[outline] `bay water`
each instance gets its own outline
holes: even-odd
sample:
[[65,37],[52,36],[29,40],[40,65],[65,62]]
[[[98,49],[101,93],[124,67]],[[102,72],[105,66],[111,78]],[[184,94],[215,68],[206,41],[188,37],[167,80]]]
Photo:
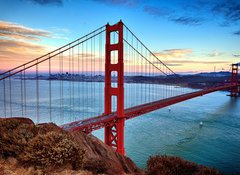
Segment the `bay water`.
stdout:
[[[176,156],[207,166],[215,168],[226,174],[236,173],[240,173],[240,98],[232,98],[226,95],[229,93],[224,91],[219,91],[183,102],[126,121],[125,128],[125,147],[127,156],[131,158],[138,166],[144,169],[149,156],[158,154]],[[74,82],[76,92],[71,94],[65,93],[63,97],[63,105],[59,100],[59,94],[61,94],[61,86],[63,86],[62,92],[69,91],[69,82],[65,82],[61,85],[58,81],[51,81],[52,94],[51,105],[52,121],[59,125],[76,120],[82,119],[81,113],[88,117],[99,115],[103,110],[103,90],[104,84],[100,82],[92,86],[93,83],[83,82],[84,83]],[[12,101],[12,116],[22,116],[21,113],[30,118],[37,123],[36,110],[36,97],[33,96],[36,92],[35,80],[30,80],[26,81],[27,87],[27,95],[26,112],[21,104],[23,100],[20,94],[21,85],[19,80],[12,80],[12,87],[11,91]],[[41,116],[39,122],[49,122],[49,82],[45,80],[39,80],[40,91],[39,104],[39,111]],[[9,104],[4,107],[4,98],[3,85],[1,82],[0,87],[0,117],[10,116],[10,108]],[[155,91],[144,90],[146,96],[156,96],[158,99],[164,92],[164,86],[158,85]],[[138,95],[126,92],[124,97],[133,101],[138,101]],[[125,85],[126,91],[132,88],[148,88],[148,86],[138,87],[142,85],[131,83]],[[92,133],[103,141],[103,129],[92,132]],[[9,85],[6,80],[5,89],[5,94],[9,93]],[[75,100],[75,106],[70,105],[71,95]],[[185,92],[191,92],[195,90],[186,87]],[[5,98],[5,104],[9,102],[9,94]],[[179,89],[175,87],[175,95],[179,94]],[[87,92],[93,92],[96,87],[95,96]],[[62,113],[58,108],[62,105]],[[131,106],[128,101],[126,99],[126,104]],[[83,99],[85,103],[82,103],[80,99]],[[202,126],[199,125],[202,121]]]

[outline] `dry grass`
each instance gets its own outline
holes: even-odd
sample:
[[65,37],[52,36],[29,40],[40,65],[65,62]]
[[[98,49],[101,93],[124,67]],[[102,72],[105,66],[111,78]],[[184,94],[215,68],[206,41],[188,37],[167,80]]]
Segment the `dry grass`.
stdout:
[[83,170],[80,170],[76,171],[68,169],[66,170],[57,170],[49,172],[47,172],[47,173],[39,169],[34,169],[34,167],[25,167],[19,166],[18,162],[15,158],[1,159],[0,157],[0,175],[93,175],[91,172]]

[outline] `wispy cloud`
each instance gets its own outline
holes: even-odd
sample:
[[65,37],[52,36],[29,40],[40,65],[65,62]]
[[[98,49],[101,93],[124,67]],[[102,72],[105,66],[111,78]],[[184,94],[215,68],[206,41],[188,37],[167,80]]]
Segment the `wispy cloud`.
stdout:
[[230,62],[226,61],[203,61],[187,60],[166,60],[163,62],[166,62],[166,64],[211,64],[209,65],[214,64],[227,64]]
[[181,58],[187,55],[192,54],[193,51],[190,49],[167,49],[169,50],[164,50],[161,52],[156,52],[154,53],[157,57],[162,58]]
[[68,34],[72,32],[70,30],[66,28],[53,27],[49,28],[55,32],[65,33]]
[[92,0],[94,1],[107,4],[114,5],[119,5],[117,6],[121,5],[129,7],[134,7],[138,5],[140,0]]
[[39,40],[39,37],[50,37],[51,35],[51,33],[43,30],[29,28],[21,25],[4,21],[0,21],[0,36],[5,37],[16,39],[36,40]]
[[53,37],[51,32],[50,32],[43,30],[26,27],[22,25],[4,21],[0,21],[0,59],[2,66],[3,64],[4,69],[11,68],[20,64],[22,64],[30,59],[32,59],[37,56],[41,55],[49,51],[49,47],[45,46],[42,45],[37,42],[44,38],[48,38]]
[[217,1],[217,3],[215,4],[213,4],[212,11],[214,14],[220,15],[224,17],[226,21],[236,22],[240,21],[240,1],[238,0],[220,0],[222,1]]
[[170,10],[166,8],[160,8],[152,6],[150,6],[146,5],[143,10],[145,12],[151,15],[156,16],[163,16],[168,15],[170,14]]
[[202,19],[190,17],[185,16],[183,17],[173,18],[170,20],[179,24],[186,25],[196,26],[197,25],[201,25],[203,21]]
[[240,30],[237,31],[232,34],[236,35],[240,35]]
[[240,56],[240,54],[233,54],[233,56],[239,58]]
[[54,5],[59,6],[63,5],[63,0],[28,0],[36,4],[43,5]]
[[183,66],[183,64],[177,63],[166,63],[166,65],[170,67]]
[[[199,0],[195,0],[197,1],[193,1],[179,4],[178,8],[174,7],[163,8],[161,4],[157,4],[156,6],[149,6],[152,8],[145,9],[144,7],[144,12],[154,16],[164,16],[168,18],[168,20],[169,20],[178,24],[185,25],[197,26],[202,24],[206,21],[215,21],[217,25],[221,26],[222,27],[228,27],[232,25],[240,22],[240,1],[238,0],[221,0],[217,1]],[[165,12],[164,9],[168,9],[167,14],[167,16]],[[235,32],[237,35],[240,32]],[[149,5],[145,5],[146,8]]]
[[207,54],[207,56],[211,57],[215,57],[220,56],[224,54],[223,52],[219,52],[219,51],[215,49],[216,50],[214,50],[210,53]]
[[1,39],[0,42],[0,53],[2,54],[4,54],[2,53],[11,55],[14,54],[20,55],[21,53],[30,54],[35,54],[44,53],[42,52],[47,50],[46,49],[45,47],[40,45],[27,42],[12,40],[7,40]]

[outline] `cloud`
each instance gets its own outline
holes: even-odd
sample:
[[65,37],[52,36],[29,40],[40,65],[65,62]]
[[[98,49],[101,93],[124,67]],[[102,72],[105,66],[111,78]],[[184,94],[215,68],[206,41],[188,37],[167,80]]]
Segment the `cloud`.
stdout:
[[173,66],[171,67],[179,66],[183,66],[183,64],[177,63],[166,63],[167,66]]
[[4,21],[0,21],[0,61],[3,69],[7,69],[12,68],[32,59],[37,56],[39,56],[49,51],[50,50],[46,47],[42,45],[36,43],[36,41],[41,41],[39,40],[43,37],[53,37],[51,33],[47,31],[36,29],[29,28],[21,25],[9,22]]
[[4,32],[0,31],[0,37],[10,38],[14,39],[27,40],[31,40],[38,41],[39,39],[39,38],[31,36],[19,34],[11,33]]
[[207,54],[207,56],[212,57],[220,56],[224,54],[223,52],[219,52],[219,51],[215,49],[215,51],[214,49],[211,53]]
[[54,5],[59,6],[63,5],[63,0],[28,0],[36,4],[43,5]]
[[233,54],[233,56],[239,58],[240,56],[240,54]]
[[15,54],[20,55],[21,53],[28,54],[37,54],[41,53],[47,49],[45,47],[40,45],[34,44],[27,42],[12,40],[7,40],[1,39],[0,42],[0,54],[9,55]]
[[17,24],[4,21],[0,21],[0,36],[9,38],[18,39],[35,40],[39,40],[39,37],[50,37],[51,35],[51,33],[46,31],[37,29],[33,29]]
[[168,9],[164,8],[159,8],[151,6],[148,6],[148,5],[144,7],[143,11],[151,15],[156,16],[164,16],[169,14],[170,12]]
[[223,0],[221,1],[217,1],[217,3],[213,5],[212,10],[213,13],[219,15],[223,16],[227,21],[236,22],[240,21],[240,1],[236,0]]
[[226,61],[203,61],[187,60],[165,60],[164,63],[169,64],[227,64],[230,62]]
[[232,34],[236,35],[240,35],[240,30],[237,31]]
[[134,7],[138,5],[140,0],[92,0],[94,1],[107,4],[113,5],[117,5],[117,6],[121,5],[129,7]]
[[170,19],[170,20],[179,24],[185,25],[189,25],[194,26],[203,24],[201,23],[204,21],[198,18],[188,17],[185,16],[183,17],[174,18]]
[[158,57],[163,58],[181,58],[187,55],[192,53],[193,51],[190,49],[167,49],[169,50],[164,50],[161,52],[157,52],[153,53]]

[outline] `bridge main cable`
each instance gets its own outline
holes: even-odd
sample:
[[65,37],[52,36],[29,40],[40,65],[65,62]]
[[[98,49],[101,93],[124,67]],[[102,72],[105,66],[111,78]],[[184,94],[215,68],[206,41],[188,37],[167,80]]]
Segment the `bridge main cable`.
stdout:
[[164,63],[151,51],[148,47],[144,44],[143,43],[129,28],[124,24],[123,24],[126,29],[141,43],[145,48],[146,49],[150,52],[148,53],[150,53],[163,65],[171,72],[173,73],[171,74],[173,74],[178,77],[179,77],[178,74],[177,74]]
[[[105,32],[106,28],[105,30],[105,25],[91,32],[86,35],[75,40],[71,42],[44,55],[30,61],[14,68],[4,72],[0,74],[0,81],[5,79],[16,74],[28,69],[41,63],[66,51],[77,46],[78,45],[83,43],[87,41],[104,32]],[[49,56],[51,54],[57,52],[58,50],[59,52],[53,55]],[[85,38],[86,38],[87,36],[88,38],[80,42],[79,41]],[[48,57],[40,61],[39,60],[44,57]],[[34,62],[38,62],[33,64],[32,64],[28,66],[27,65]],[[69,47],[63,50],[60,50],[66,47],[68,46],[70,46]],[[78,42],[78,43],[73,45],[71,44],[75,43]],[[18,69],[22,67],[24,68],[19,70]],[[16,70],[16,72],[12,73],[11,72]],[[100,30],[101,30],[100,32],[96,33],[96,32]],[[90,35],[91,35],[93,36],[88,37]],[[103,29],[104,27],[104,30],[101,29]],[[91,34],[95,34],[93,35]],[[6,75],[7,74],[9,75]],[[7,76],[4,76],[5,75]]]

